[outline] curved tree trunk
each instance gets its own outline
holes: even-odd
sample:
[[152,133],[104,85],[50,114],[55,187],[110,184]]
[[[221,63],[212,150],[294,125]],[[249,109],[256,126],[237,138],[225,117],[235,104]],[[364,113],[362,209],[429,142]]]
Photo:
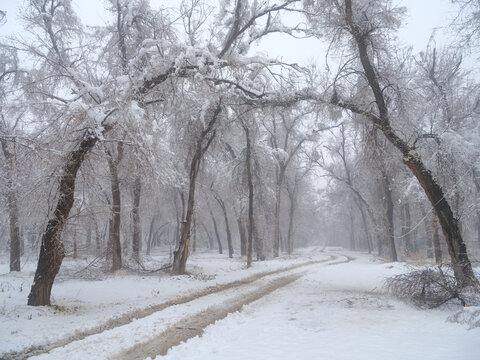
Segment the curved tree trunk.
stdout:
[[350,31],[357,45],[360,59],[367,80],[374,96],[379,115],[364,111],[353,105],[334,102],[338,105],[365,116],[381,130],[385,136],[403,155],[403,161],[417,179],[425,192],[436,213],[446,240],[456,280],[461,287],[479,285],[478,279],[475,277],[457,221],[448,202],[445,197],[442,188],[435,179],[431,172],[422,161],[416,151],[398,136],[390,125],[389,113],[382,89],[379,83],[376,72],[370,60],[368,51],[369,35],[361,32],[361,28],[353,21],[352,0],[345,0],[345,18]]
[[48,221],[46,229],[42,236],[40,254],[34,280],[28,298],[28,305],[38,306],[43,305],[50,305],[50,299],[52,286],[55,278],[60,268],[64,255],[64,245],[60,238],[61,233],[64,227],[74,201],[75,183],[77,173],[86,155],[94,146],[98,139],[92,136],[89,132],[81,142],[77,149],[72,151],[66,156],[66,160],[60,182],[58,201],[52,217]]
[[191,164],[189,195],[187,205],[186,217],[184,221],[182,221],[180,231],[180,239],[178,248],[174,253],[174,257],[172,269],[172,272],[177,275],[185,274],[186,270],[186,263],[189,255],[190,233],[191,225],[193,220],[194,208],[195,186],[200,164],[201,151],[197,149]]
[[[195,187],[201,160],[214,138],[216,133],[213,129],[214,126],[222,109],[219,103],[215,108],[211,110],[210,119],[205,129],[201,133],[197,141],[195,152],[192,159],[189,180],[190,182],[185,221],[182,222],[180,235],[180,241],[177,249],[174,253],[174,258],[172,268],[172,272],[178,275],[186,273],[186,263],[189,255],[188,251],[190,240],[190,231],[193,219],[194,209]],[[203,143],[206,139],[206,144]]]

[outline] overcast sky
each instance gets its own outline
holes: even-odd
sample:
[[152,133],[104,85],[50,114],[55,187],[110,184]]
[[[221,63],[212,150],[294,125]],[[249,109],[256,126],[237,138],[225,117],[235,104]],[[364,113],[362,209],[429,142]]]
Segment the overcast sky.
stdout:
[[[435,39],[438,45],[448,44],[449,40],[445,28],[456,14],[456,8],[451,5],[449,0],[397,0],[397,4],[408,7],[408,15],[406,21],[398,36],[403,44],[413,46],[415,53],[424,50],[435,28],[436,30]],[[271,35],[255,48],[272,58],[281,58],[287,62],[306,63],[314,60],[323,61],[323,50],[315,40],[300,40],[278,35]],[[102,0],[74,0],[74,8],[84,23],[90,25],[103,25],[108,18]],[[0,0],[0,10],[7,11],[7,23],[0,28],[0,35],[9,35],[16,32],[21,31],[21,25],[16,16],[19,6],[24,2],[20,0]],[[161,6],[174,6],[180,1],[172,0],[151,0],[152,7],[157,8]]]

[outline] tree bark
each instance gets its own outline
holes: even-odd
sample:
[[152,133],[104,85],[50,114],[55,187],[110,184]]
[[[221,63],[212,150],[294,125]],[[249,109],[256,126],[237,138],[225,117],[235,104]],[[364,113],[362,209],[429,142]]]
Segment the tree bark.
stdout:
[[418,251],[416,239],[416,231],[412,229],[411,216],[410,205],[407,199],[404,205],[405,215],[405,243],[406,255],[409,256],[414,252]]
[[357,45],[361,62],[365,76],[373,93],[379,114],[378,116],[349,105],[344,104],[340,106],[364,115],[378,127],[389,141],[402,153],[404,162],[420,183],[435,210],[444,234],[456,279],[460,287],[473,286],[478,286],[479,283],[474,274],[458,224],[450,206],[444,195],[442,187],[438,184],[430,170],[426,168],[416,151],[397,135],[391,126],[387,104],[375,70],[370,61],[368,49],[369,39],[369,33],[362,33],[361,28],[353,21],[352,0],[345,0],[345,17],[351,33]]
[[280,221],[281,199],[281,193],[285,172],[286,167],[281,163],[278,171],[277,178],[275,196],[276,201],[275,206],[274,234],[273,251],[273,257],[279,257],[280,235]]
[[205,224],[202,221],[202,228],[203,228],[206,235],[207,235],[208,243],[208,248],[210,249],[214,249],[214,240]]
[[384,190],[385,210],[385,222],[386,228],[387,242],[389,249],[389,254],[391,261],[398,261],[394,238],[394,220],[393,216],[394,206],[392,198],[392,192],[390,186],[390,181],[388,176],[385,171],[382,170],[382,177]]
[[112,202],[110,217],[111,222],[110,222],[108,246],[107,252],[108,250],[112,262],[110,270],[112,273],[122,268],[122,254],[120,234],[121,210],[121,201],[120,186],[118,174],[118,166],[123,156],[123,142],[117,142],[117,155],[115,159],[108,149],[106,151],[110,174]]
[[174,259],[172,268],[172,272],[177,275],[185,274],[186,270],[186,263],[189,255],[190,231],[193,218],[194,208],[195,186],[200,164],[201,152],[201,148],[196,150],[196,152],[192,160],[190,174],[190,178],[189,195],[187,205],[186,220],[181,222],[180,233],[180,239],[178,248],[174,253]]
[[13,153],[9,149],[6,141],[2,139],[1,143],[6,162],[6,167],[7,197],[7,203],[9,214],[10,242],[10,271],[21,271],[21,265],[20,260],[21,256],[19,220],[17,200],[17,196],[13,181],[13,171],[15,158]]
[[141,179],[138,175],[135,180],[133,195],[133,207],[132,211],[133,223],[133,230],[132,253],[132,257],[136,260],[140,260],[140,245],[142,236],[141,233],[140,210],[141,190],[142,184]]
[[223,200],[217,196],[216,195],[216,200],[219,204],[222,210],[223,216],[224,216],[226,232],[227,236],[227,242],[229,254],[229,258],[232,258],[233,256],[234,251],[232,242],[232,238],[229,224],[228,215],[225,204]]
[[193,235],[192,252],[196,252],[197,247],[196,236],[197,229],[196,228],[196,218],[194,215],[192,223]]
[[28,298],[28,305],[38,306],[45,305],[50,305],[50,299],[52,286],[55,278],[59,270],[63,259],[65,255],[64,250],[64,244],[59,238],[67,220],[74,201],[75,183],[77,172],[85,158],[86,154],[93,148],[98,139],[93,137],[89,131],[80,143],[78,148],[67,154],[65,163],[60,181],[59,194],[57,204],[52,217],[48,221],[46,229],[42,236],[39,260],[31,289]]
[[253,240],[254,218],[253,210],[254,192],[253,181],[251,167],[251,143],[250,132],[247,124],[243,124],[243,128],[246,136],[246,164],[247,172],[248,194],[248,211],[247,234],[247,268],[252,267],[253,249]]
[[350,250],[355,250],[355,237],[354,220],[353,211],[351,207],[350,210],[349,214],[350,226],[350,243],[349,241]]
[[212,211],[210,211],[211,216],[214,228],[214,230],[217,241],[218,246],[219,254],[223,254],[223,250],[220,237],[219,234],[217,225],[215,217]]
[[247,236],[246,234],[244,225],[242,220],[241,217],[238,217],[237,219],[237,223],[240,239],[240,246],[241,256],[245,256],[247,253]]
[[[287,252],[290,256],[293,252],[294,245],[293,232],[293,223],[296,206],[295,207],[296,197],[296,188],[295,188],[290,192],[289,193],[290,202],[289,215],[289,221],[287,237]],[[295,183],[294,188],[298,185]]]
[[[188,251],[190,239],[190,231],[194,213],[194,207],[195,187],[201,160],[213,140],[215,136],[214,126],[222,109],[219,103],[213,110],[209,121],[206,127],[201,133],[197,142],[193,158],[191,163],[189,180],[190,180],[186,217],[181,226],[181,235],[179,244],[177,249],[174,253],[174,258],[172,268],[172,272],[177,275],[185,274],[186,270],[186,263],[189,255]],[[204,140],[206,140],[206,144],[204,146]]]
[[372,247],[370,233],[365,212],[365,210],[361,202],[355,196],[354,200],[356,205],[360,212],[362,220],[362,225],[364,230],[365,236],[365,240],[367,248],[369,255],[372,251]]

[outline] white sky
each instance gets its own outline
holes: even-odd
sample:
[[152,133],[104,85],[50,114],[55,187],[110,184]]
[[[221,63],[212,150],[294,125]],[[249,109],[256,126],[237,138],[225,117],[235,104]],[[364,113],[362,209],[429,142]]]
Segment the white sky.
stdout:
[[[448,44],[449,40],[445,28],[456,14],[456,8],[450,4],[450,0],[397,0],[397,4],[408,7],[408,15],[405,24],[398,35],[403,44],[413,46],[414,52],[424,50],[434,29],[437,29],[435,39],[438,45]],[[309,63],[313,61],[318,62],[323,62],[324,47],[320,46],[318,40],[311,39],[297,40],[284,35],[270,35],[267,39],[263,40],[257,49],[270,57],[281,58],[287,62],[295,62],[301,64]],[[108,17],[104,9],[104,2],[100,0],[74,0],[74,8],[84,23],[88,25],[100,25],[105,23]],[[7,23],[0,28],[0,36],[8,35],[21,30],[20,21],[16,18],[16,14],[23,1],[19,0],[0,0],[0,10],[7,11]],[[180,1],[172,0],[151,0],[152,7],[156,8],[160,6],[175,6]]]

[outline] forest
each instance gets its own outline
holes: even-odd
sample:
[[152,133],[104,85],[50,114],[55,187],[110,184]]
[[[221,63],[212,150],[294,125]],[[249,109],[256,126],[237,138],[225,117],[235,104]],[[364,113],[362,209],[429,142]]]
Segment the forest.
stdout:
[[[75,271],[109,277],[120,273],[191,275],[190,258],[197,253],[215,254],[215,259],[237,259],[244,270],[297,258],[306,248],[340,249],[348,264],[358,252],[387,263],[430,264],[430,268],[391,278],[386,283],[393,292],[418,296],[418,287],[441,279],[447,300],[436,293],[424,301],[428,306],[458,299],[464,306],[478,300],[479,284],[477,270],[480,253],[480,88],[478,69],[480,6],[479,0],[451,0],[455,10],[450,23],[443,24],[453,39],[447,46],[437,46],[434,32],[421,53],[401,44],[396,34],[407,20],[408,10],[397,0],[181,0],[171,6],[150,4],[149,0],[106,0],[98,3],[106,18],[103,26],[84,25],[72,0],[28,0],[18,7],[22,26],[14,35],[0,36],[0,255],[11,274],[25,274],[24,266],[34,263],[23,297],[29,306],[56,305],[52,297],[63,262],[82,264]],[[270,57],[261,49],[265,39],[280,34],[299,40],[316,39],[322,57],[308,66]],[[0,32],[11,14],[0,9]]]

